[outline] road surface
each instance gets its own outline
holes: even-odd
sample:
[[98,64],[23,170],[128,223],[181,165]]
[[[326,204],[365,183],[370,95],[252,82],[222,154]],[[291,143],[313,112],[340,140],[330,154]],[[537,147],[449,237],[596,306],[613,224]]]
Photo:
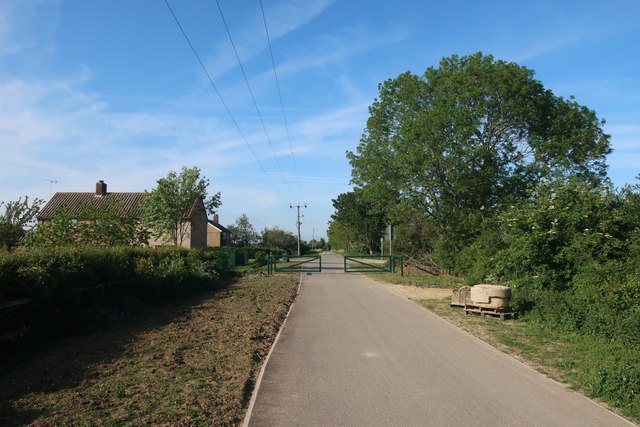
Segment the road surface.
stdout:
[[504,354],[383,286],[360,274],[343,274],[341,256],[323,254],[323,272],[303,275],[300,292],[269,359],[245,423],[251,426],[462,426],[628,426],[632,424]]

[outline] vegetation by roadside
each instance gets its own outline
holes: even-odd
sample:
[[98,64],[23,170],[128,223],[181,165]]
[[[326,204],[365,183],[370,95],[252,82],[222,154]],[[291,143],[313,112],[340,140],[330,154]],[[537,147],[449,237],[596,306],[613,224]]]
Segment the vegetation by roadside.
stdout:
[[178,248],[93,247],[65,247],[50,249],[23,249],[0,253],[0,304],[26,298],[30,301],[27,306],[0,310],[0,336],[15,331],[22,323],[32,328],[31,335],[40,335],[39,339],[74,335],[95,319],[95,314],[119,303],[110,299],[114,296],[125,296],[130,299],[138,299],[148,302],[173,302],[201,292],[221,287],[220,278],[233,271],[226,251],[213,248],[203,251]]
[[[381,255],[380,252],[372,253],[371,253],[364,251],[359,251],[340,249],[330,251],[338,255],[343,256],[359,257],[360,256],[376,256]],[[386,252],[384,256],[390,255]]]
[[636,422],[640,422],[640,384],[635,380],[640,370],[640,350],[618,342],[579,334],[563,333],[526,318],[504,321],[494,318],[471,315],[466,317],[461,309],[450,306],[450,297],[442,299],[419,300],[420,304],[438,315],[502,351],[513,356],[546,375],[568,385],[572,388],[619,410],[621,414]]
[[277,275],[270,278],[260,274],[250,274],[238,279],[222,290],[208,292],[174,305],[150,308],[126,322],[88,336],[69,338],[56,344],[47,350],[4,367],[0,382],[0,425],[234,425],[241,422],[261,363],[265,357],[295,295],[299,278],[295,275]]

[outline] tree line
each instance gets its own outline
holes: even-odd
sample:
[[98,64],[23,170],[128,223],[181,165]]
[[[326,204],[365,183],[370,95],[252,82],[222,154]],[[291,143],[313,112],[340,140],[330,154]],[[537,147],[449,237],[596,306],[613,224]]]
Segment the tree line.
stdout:
[[[282,229],[276,226],[270,227],[265,227],[259,234],[251,223],[249,217],[245,214],[237,218],[234,224],[227,227],[231,235],[231,246],[244,247],[258,246],[264,248],[278,248],[286,250],[292,253],[297,252],[297,237],[291,232]],[[327,245],[323,237],[318,240],[312,240],[308,242],[301,242],[302,251],[305,252],[311,249],[322,249]]]

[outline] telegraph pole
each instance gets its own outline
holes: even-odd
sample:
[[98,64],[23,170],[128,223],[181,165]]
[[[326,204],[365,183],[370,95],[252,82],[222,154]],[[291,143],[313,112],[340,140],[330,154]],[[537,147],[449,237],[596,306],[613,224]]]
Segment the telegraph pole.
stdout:
[[307,207],[306,203],[302,205],[298,204],[296,205],[290,204],[290,208],[297,208],[297,221],[296,221],[298,237],[297,244],[297,255],[300,256],[301,254],[301,232],[300,234],[301,219],[300,208],[302,207],[307,208]]

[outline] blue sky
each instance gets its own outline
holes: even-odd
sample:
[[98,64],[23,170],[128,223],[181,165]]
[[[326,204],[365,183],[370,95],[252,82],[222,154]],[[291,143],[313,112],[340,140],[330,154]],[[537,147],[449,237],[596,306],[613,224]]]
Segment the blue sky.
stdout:
[[266,135],[249,94],[214,0],[173,0],[169,1],[243,134],[232,122],[162,0],[0,0],[0,200],[8,201],[26,195],[48,199],[51,191],[94,191],[96,179],[105,179],[111,191],[151,191],[157,179],[182,166],[198,166],[211,182],[210,192],[222,192],[221,223],[229,225],[245,212],[257,230],[274,225],[294,232],[295,212],[289,204],[307,203],[302,224],[303,238],[324,237],[335,196],[350,189],[350,167],[344,154],[357,146],[379,83],[407,70],[420,74],[446,56],[470,54],[479,51],[532,68],[545,86],[561,96],[572,96],[608,121],[604,129],[613,136],[609,174],[617,186],[635,182],[640,170],[640,3],[636,0],[584,1],[471,1],[439,2],[411,1],[263,0],[290,136],[285,129],[258,0],[219,0],[266,128]]

